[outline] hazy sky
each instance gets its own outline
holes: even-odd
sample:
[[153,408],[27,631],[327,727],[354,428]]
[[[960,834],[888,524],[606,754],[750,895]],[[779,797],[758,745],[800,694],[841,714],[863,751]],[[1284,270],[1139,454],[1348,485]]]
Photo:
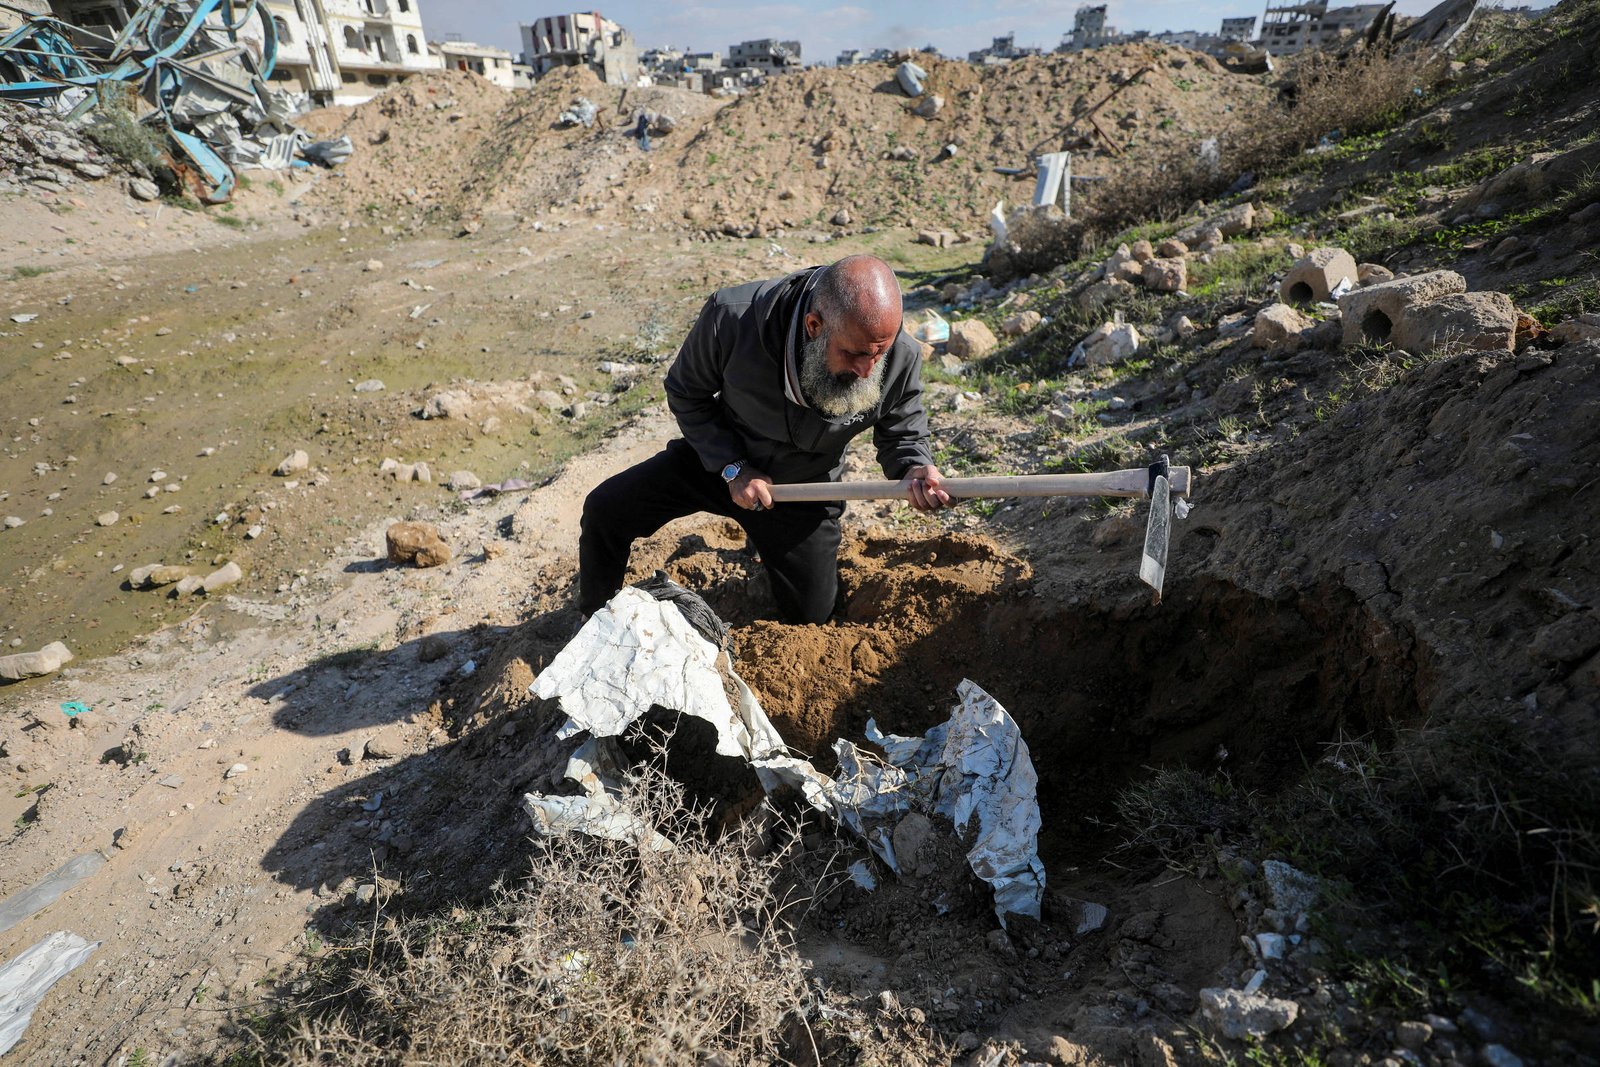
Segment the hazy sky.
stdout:
[[[1043,0],[881,0],[877,3],[771,3],[718,0],[684,3],[615,0],[599,4],[599,11],[628,28],[642,49],[667,45],[725,52],[730,44],[753,38],[800,39],[806,62],[832,61],[842,48],[917,47],[931,43],[948,55],[965,56],[968,51],[987,45],[992,37],[1015,31],[1018,44],[1053,49],[1069,29],[1078,3]],[[420,0],[419,7],[430,40],[455,32],[466,39],[521,52],[519,23],[582,8],[503,0]],[[1109,0],[1109,22],[1121,30],[1217,30],[1223,17],[1261,15],[1266,4],[1244,0]],[[1434,0],[1399,0],[1401,14],[1419,14],[1433,6]]]

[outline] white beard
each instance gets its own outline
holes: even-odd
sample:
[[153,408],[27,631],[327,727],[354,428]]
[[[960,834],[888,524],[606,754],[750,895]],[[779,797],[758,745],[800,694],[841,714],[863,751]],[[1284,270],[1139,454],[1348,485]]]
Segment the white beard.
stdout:
[[828,370],[826,358],[829,336],[824,329],[815,337],[803,342],[799,370],[802,392],[812,405],[831,418],[842,418],[875,409],[881,399],[882,385],[888,354],[878,360],[869,376],[861,379],[852,373],[837,376]]

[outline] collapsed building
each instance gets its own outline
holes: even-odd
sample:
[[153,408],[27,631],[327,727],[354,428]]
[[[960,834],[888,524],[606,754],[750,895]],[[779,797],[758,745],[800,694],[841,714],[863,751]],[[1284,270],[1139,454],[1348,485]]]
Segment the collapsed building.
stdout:
[[533,77],[538,78],[559,67],[587,66],[608,85],[632,85],[638,83],[640,64],[638,49],[631,34],[619,24],[596,11],[545,16],[519,26],[524,50],[520,61],[531,69]]
[[279,58],[279,20],[265,4],[249,3],[240,11],[231,0],[147,0],[129,13],[119,4],[69,4],[77,24],[51,14],[24,15],[20,25],[0,37],[0,97],[48,113],[67,125],[121,129],[119,154],[155,195],[152,178],[208,204],[226,201],[235,187],[234,167],[255,166],[277,169],[341,162],[350,155],[350,142],[314,142],[292,122],[309,104],[308,96],[272,86]]
[[1266,8],[1259,46],[1270,55],[1279,56],[1294,54],[1309,49],[1328,47],[1365,32],[1390,5],[1382,3],[1373,3],[1334,8],[1329,8],[1326,0],[1309,0],[1309,2]]

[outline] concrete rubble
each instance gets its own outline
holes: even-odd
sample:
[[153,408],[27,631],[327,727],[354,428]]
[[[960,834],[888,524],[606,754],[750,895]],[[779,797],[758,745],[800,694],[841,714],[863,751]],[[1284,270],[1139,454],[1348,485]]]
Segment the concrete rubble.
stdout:
[[1454,271],[1442,270],[1380,282],[1351,291],[1339,298],[1344,345],[1389,343],[1409,351],[1424,352],[1447,346],[1459,346],[1467,349],[1512,351],[1515,343],[1517,312],[1510,298],[1500,293],[1468,293],[1465,279]]
[[0,678],[9,681],[19,681],[53,674],[75,658],[63,642],[53,642],[36,651],[0,656]]
[[[18,136],[0,135],[0,159],[11,164],[25,180],[51,191],[60,191],[75,178],[102,179],[113,171],[107,155],[91,152],[73,133],[114,145],[130,178],[128,192],[139,200],[155,199],[162,184],[212,204],[228,201],[235,186],[235,167],[289,168],[343,162],[353,149],[348,139],[315,143],[291,121],[310,105],[304,96],[268,87],[278,52],[278,27],[265,7],[249,9],[228,26],[221,0],[196,0],[185,7],[149,0],[128,11],[125,25],[114,39],[43,14],[27,17],[0,51],[0,89],[6,98],[58,118],[66,130],[23,119]],[[18,145],[33,153],[33,161],[11,159]],[[143,92],[159,77],[162,92]]]
[[1299,260],[1289,269],[1279,287],[1280,297],[1285,304],[1303,305],[1335,299],[1334,294],[1342,285],[1347,289],[1360,282],[1358,266],[1350,254],[1341,248],[1325,247],[1315,249]]

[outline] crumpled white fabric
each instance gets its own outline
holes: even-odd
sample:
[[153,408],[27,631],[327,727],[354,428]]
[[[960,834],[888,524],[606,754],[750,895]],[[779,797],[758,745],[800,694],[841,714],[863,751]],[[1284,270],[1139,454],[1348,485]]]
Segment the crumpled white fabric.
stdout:
[[950,719],[917,738],[883,734],[869,721],[867,738],[886,752],[883,760],[841,738],[833,744],[841,772],[836,779],[817,770],[809,761],[788,755],[780,735],[743,681],[730,670],[740,706],[730,706],[717,665],[719,649],[699,635],[676,608],[630,586],[590,619],[536,680],[530,692],[543,699],[557,698],[569,719],[557,736],[591,735],[570,761],[565,777],[584,786],[583,797],[523,797],[540,833],[577,831],[659,847],[650,830],[614,802],[621,761],[611,741],[656,705],[708,721],[716,729],[718,753],[748,761],[768,793],[785,785],[856,834],[894,873],[901,873],[892,842],[893,828],[908,811],[919,810],[944,816],[964,835],[975,818],[978,832],[967,857],[976,875],[994,888],[996,912],[1003,926],[1008,913],[1038,918],[1046,876],[1036,850],[1040,825],[1036,775],[1019,727],[999,702],[970,680],[962,680]]
[[56,982],[85,961],[100,944],[65,931],[59,931],[51,934],[0,967],[0,1056],[8,1053],[21,1039],[36,1008]]

